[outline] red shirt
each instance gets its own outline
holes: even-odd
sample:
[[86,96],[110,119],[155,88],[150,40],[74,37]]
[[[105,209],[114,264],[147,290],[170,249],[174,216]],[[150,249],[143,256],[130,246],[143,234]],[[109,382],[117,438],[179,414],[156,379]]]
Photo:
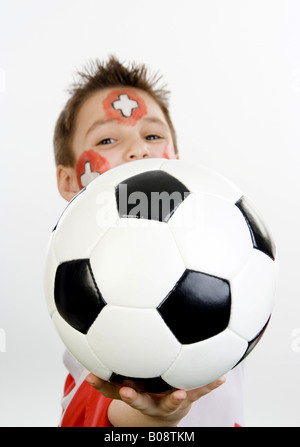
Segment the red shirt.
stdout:
[[[63,413],[61,423],[61,427],[111,427],[111,425],[107,415],[109,406],[112,400],[103,396],[84,380],[79,387],[76,393]],[[68,395],[76,385],[73,377],[69,374],[66,380],[64,391],[64,396]]]

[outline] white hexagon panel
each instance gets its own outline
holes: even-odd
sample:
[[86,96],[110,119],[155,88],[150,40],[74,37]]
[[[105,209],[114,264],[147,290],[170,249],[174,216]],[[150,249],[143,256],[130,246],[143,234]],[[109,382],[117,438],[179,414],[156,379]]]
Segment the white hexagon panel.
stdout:
[[[91,254],[90,260],[95,280],[99,286],[104,300],[108,303],[126,307],[143,308],[156,308],[172,289],[185,270],[185,266],[175,241],[167,226],[161,222],[144,220],[128,219],[121,218],[119,223],[106,232]],[[118,247],[117,251],[113,247]]]

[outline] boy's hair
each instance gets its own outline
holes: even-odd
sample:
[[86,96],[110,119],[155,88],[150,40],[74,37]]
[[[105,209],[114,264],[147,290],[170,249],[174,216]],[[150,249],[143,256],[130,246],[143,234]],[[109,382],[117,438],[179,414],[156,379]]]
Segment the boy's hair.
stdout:
[[124,66],[115,56],[110,56],[106,63],[102,63],[97,59],[89,63],[83,71],[77,72],[80,78],[78,82],[73,84],[69,91],[71,95],[60,115],[56,123],[53,140],[55,160],[56,166],[60,164],[73,167],[75,164],[75,157],[72,147],[72,142],[74,131],[75,120],[81,107],[86,100],[96,92],[102,89],[117,87],[130,87],[140,89],[148,93],[158,104],[163,112],[171,131],[174,145],[175,153],[177,153],[177,146],[175,129],[171,120],[168,108],[168,103],[169,91],[165,89],[165,85],[158,89],[157,84],[162,78],[156,74],[150,75],[145,64],[140,65],[134,64],[128,67]]

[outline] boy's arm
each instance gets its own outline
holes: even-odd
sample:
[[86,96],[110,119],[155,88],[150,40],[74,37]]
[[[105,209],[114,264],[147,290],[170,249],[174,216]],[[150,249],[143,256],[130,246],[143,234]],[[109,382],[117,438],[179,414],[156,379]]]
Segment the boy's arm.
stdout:
[[108,415],[111,424],[116,427],[136,427],[140,426],[145,427],[175,427],[183,417],[187,414],[191,407],[192,403],[218,387],[225,382],[225,378],[223,377],[205,386],[191,391],[177,390],[171,393],[162,395],[158,395],[136,392],[133,388],[125,387],[120,388],[113,385],[100,379],[93,374],[89,374],[87,378],[88,383],[105,396],[114,399],[109,406]]

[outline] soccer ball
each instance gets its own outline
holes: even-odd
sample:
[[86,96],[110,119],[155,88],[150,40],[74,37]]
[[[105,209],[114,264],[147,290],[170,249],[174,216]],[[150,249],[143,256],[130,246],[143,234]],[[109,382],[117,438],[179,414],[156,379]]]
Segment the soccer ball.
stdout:
[[66,347],[85,368],[105,380],[149,392],[163,392],[176,388],[190,390],[211,382],[232,369],[247,356],[261,338],[272,312],[276,279],[275,245],[265,225],[246,196],[228,180],[204,167],[177,160],[147,159],[125,164],[106,172],[94,180],[68,204],[52,233],[48,249],[45,273],[45,289],[49,311],[54,324]]

